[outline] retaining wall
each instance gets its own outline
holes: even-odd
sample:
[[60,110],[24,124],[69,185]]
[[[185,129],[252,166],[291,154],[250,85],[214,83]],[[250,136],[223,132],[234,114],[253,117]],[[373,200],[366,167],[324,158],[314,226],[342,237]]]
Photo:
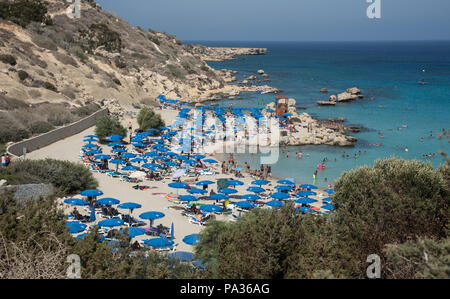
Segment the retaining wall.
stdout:
[[11,156],[20,157],[24,155],[24,151],[26,151],[26,154],[49,145],[53,143],[79,133],[95,125],[96,121],[98,118],[108,114],[108,109],[104,108],[96,112],[91,115],[76,122],[60,128],[51,131],[35,137],[18,142],[8,146],[7,151]]

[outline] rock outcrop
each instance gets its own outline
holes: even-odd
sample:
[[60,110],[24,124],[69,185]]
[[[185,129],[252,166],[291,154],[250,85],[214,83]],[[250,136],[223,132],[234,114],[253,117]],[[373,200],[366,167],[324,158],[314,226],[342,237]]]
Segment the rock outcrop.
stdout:
[[[355,100],[359,98],[363,98],[365,96],[361,94],[361,90],[355,87],[348,89],[344,92],[337,95],[331,95],[329,99],[329,101],[318,101],[317,104],[320,105],[330,105],[332,106],[339,102],[346,102]],[[322,89],[321,92],[328,92],[328,90],[326,89]]]
[[[276,103],[272,102],[266,106],[266,109],[271,109],[275,111],[280,111],[280,107],[283,107],[285,111],[293,115],[288,116],[290,129],[281,129],[280,136],[280,145],[318,145],[322,144],[336,146],[353,146],[357,140],[355,137],[346,135],[345,131],[347,128],[341,124],[329,121],[326,122],[314,119],[307,113],[298,114],[296,107],[296,101],[293,99],[287,98],[289,99],[281,99]],[[273,113],[263,112],[267,116],[271,116]]]

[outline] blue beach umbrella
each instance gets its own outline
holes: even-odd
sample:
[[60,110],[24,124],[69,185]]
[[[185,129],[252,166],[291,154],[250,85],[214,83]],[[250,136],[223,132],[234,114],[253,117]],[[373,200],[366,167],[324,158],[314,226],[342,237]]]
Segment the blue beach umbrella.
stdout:
[[112,135],[108,137],[110,140],[115,140],[113,139],[117,140],[121,140],[124,138],[120,135],[114,134],[116,135]]
[[224,209],[222,207],[215,205],[204,205],[200,207],[200,210],[206,212],[220,212]]
[[200,240],[200,235],[198,234],[192,234],[184,237],[182,241],[187,244],[189,245],[193,245],[197,244]]
[[100,154],[103,152],[100,150],[93,150],[85,152],[87,155],[91,155]]
[[239,207],[244,208],[253,208],[254,206],[254,204],[248,201],[241,201],[239,202],[234,202],[233,204]]
[[131,165],[127,165],[129,166],[126,166],[120,169],[123,171],[133,171],[137,169],[139,169],[139,167]]
[[296,194],[300,197],[312,196],[317,195],[317,193],[312,191],[301,191]]
[[172,188],[179,189],[184,189],[188,187],[188,185],[184,183],[178,182],[174,182],[176,183],[169,183],[168,186]]
[[219,163],[215,160],[211,159],[206,159],[202,161],[205,163],[209,163],[214,164]]
[[334,205],[333,205],[329,203],[326,204],[321,206],[322,209],[330,210],[334,209]]
[[256,180],[250,183],[253,185],[259,185],[259,186],[268,184],[271,182],[267,180]]
[[273,201],[270,201],[266,203],[265,204],[272,207],[280,207],[285,204],[281,201],[275,200],[271,200]]
[[202,180],[204,181],[200,181],[196,183],[196,185],[201,186],[208,185],[216,183],[215,182],[207,180]]
[[72,234],[79,233],[85,230],[87,226],[79,221],[68,221],[65,226],[68,228],[69,228],[69,232]]
[[110,152],[117,153],[123,153],[128,152],[126,150],[121,148],[116,148],[118,149],[114,149]]
[[289,194],[281,192],[274,192],[276,193],[272,193],[270,196],[275,199],[282,200],[288,199],[290,197]]
[[183,201],[189,202],[193,201],[197,201],[200,200],[196,197],[192,195],[183,195],[178,197],[178,200]]
[[108,160],[112,158],[108,155],[100,154],[102,155],[98,155],[94,156],[95,159],[100,160]]
[[97,199],[97,203],[101,205],[115,205],[120,203],[120,201],[114,198],[102,198],[98,200]]
[[109,161],[109,163],[114,164],[123,164],[127,163],[127,161],[119,159],[116,159]]
[[230,194],[234,194],[238,192],[236,189],[228,188],[222,188],[224,189],[220,189],[219,188],[218,193],[228,194],[226,195]]
[[315,186],[310,184],[303,184],[299,186],[300,188],[309,189],[317,189],[319,188]]
[[98,136],[94,135],[88,135],[84,136],[84,138],[98,138]]
[[307,207],[302,206],[301,208],[300,206],[300,212],[303,213],[307,213],[311,212],[311,209]]
[[332,198],[330,197],[325,197],[327,198],[323,198],[322,201],[324,202],[328,202],[332,200]]
[[191,194],[204,194],[208,193],[207,190],[205,190],[197,188],[190,188],[192,189],[188,189],[187,192]]
[[113,227],[120,226],[124,224],[124,221],[120,219],[112,218],[104,220],[98,222],[98,226],[101,227]]
[[76,206],[86,206],[90,204],[88,202],[81,199],[75,198],[64,199],[64,203]]
[[238,186],[243,185],[245,184],[241,181],[237,180],[229,180],[225,182],[227,185],[234,186]]
[[[137,227],[128,227],[128,234],[130,238],[133,238],[137,236],[144,235],[145,235],[145,229]],[[121,229],[120,232],[123,233],[125,229]]]
[[332,194],[334,194],[334,190],[332,189],[326,189],[323,191],[331,195]]
[[315,202],[315,200],[310,198],[304,197],[305,198],[301,198],[294,200],[295,203],[302,204],[311,204]]
[[260,187],[249,187],[247,190],[247,191],[256,193],[260,193],[265,191],[266,190]]
[[135,163],[147,162],[147,160],[143,158],[137,157],[139,158],[135,158],[131,160],[129,161]]
[[136,154],[127,152],[123,154],[120,156],[123,158],[131,159],[129,158],[134,158],[138,155]]
[[229,196],[228,196],[224,194],[218,193],[219,194],[214,194],[209,196],[210,199],[215,200],[224,200],[229,199]]
[[80,195],[88,197],[95,197],[103,195],[103,192],[99,190],[91,189],[87,190],[85,190],[80,193]]
[[94,206],[92,206],[89,220],[90,222],[94,222],[96,219],[95,211]]
[[280,191],[285,191],[290,190],[294,187],[293,186],[285,185],[277,185],[279,186],[275,186],[274,188]]
[[130,215],[134,209],[141,208],[142,206],[140,204],[131,202],[126,202],[128,203],[123,203],[117,206],[117,208],[124,209],[129,209],[130,211]]
[[139,216],[141,219],[145,219],[150,220],[150,226],[154,225],[153,224],[153,221],[157,219],[163,218],[165,215],[164,213],[155,211],[149,211],[151,212],[146,212],[139,215]]
[[174,242],[172,240],[164,238],[152,238],[154,239],[143,240],[143,243],[148,246],[153,247],[158,247],[158,248],[162,247],[166,247],[172,245],[173,245]]
[[246,200],[252,201],[256,201],[256,200],[260,199],[260,196],[259,196],[255,194],[245,194],[247,195],[243,195],[239,198]]
[[83,148],[88,149],[93,148],[97,148],[100,146],[93,144],[89,144],[91,143],[83,145]]
[[121,146],[124,144],[117,142],[112,142],[114,143],[109,143],[108,146],[111,147]]
[[289,180],[281,180],[276,182],[279,184],[284,185],[295,185],[295,183]]
[[179,251],[175,252],[172,252],[168,254],[168,258],[171,259],[179,260],[181,262],[189,262],[193,260],[193,253],[189,252]]
[[196,159],[204,159],[206,156],[199,154],[191,156],[191,158]]

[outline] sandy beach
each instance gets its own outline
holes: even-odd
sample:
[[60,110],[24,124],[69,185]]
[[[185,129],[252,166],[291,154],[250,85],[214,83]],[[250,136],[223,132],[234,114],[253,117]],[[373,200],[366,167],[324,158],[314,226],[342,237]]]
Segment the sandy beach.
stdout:
[[[203,227],[197,224],[190,223],[188,217],[182,215],[180,207],[184,205],[178,202],[170,201],[165,196],[170,193],[177,193],[181,195],[187,195],[186,190],[169,188],[168,184],[172,182],[172,178],[169,176],[160,181],[145,181],[140,184],[150,186],[150,189],[144,190],[137,190],[132,188],[135,183],[126,182],[118,178],[114,178],[104,173],[94,172],[93,174],[99,183],[98,189],[104,193],[102,197],[112,197],[118,199],[121,203],[128,202],[133,202],[141,204],[142,208],[133,211],[133,217],[138,218],[139,214],[149,211],[158,211],[164,213],[165,217],[154,221],[154,225],[162,224],[170,228],[173,222],[174,228],[175,243],[178,251],[192,251],[192,246],[185,244],[182,240],[184,236],[195,233],[199,233]],[[49,158],[82,163],[80,156],[80,150],[84,144],[83,137],[87,135],[94,134],[95,126],[71,137],[52,144],[46,147],[27,154],[26,158],[31,159],[42,159]],[[164,109],[155,111],[162,116],[167,125],[171,124],[176,118],[179,112],[178,110]],[[230,174],[221,174],[220,163],[215,165],[215,171],[219,174],[199,176],[199,180],[208,180],[215,181],[221,178],[236,178]],[[253,178],[248,174],[244,173],[244,178],[239,178],[245,185],[235,187],[238,191],[237,195],[250,194],[246,190],[251,182],[257,178]],[[318,208],[323,204],[320,198],[329,196],[321,190],[315,190],[319,195],[311,197],[318,200],[311,206]],[[264,186],[268,193],[277,192],[273,187],[277,185],[275,178],[269,178],[271,183]],[[135,119],[125,118],[122,122],[125,127],[130,121],[133,125],[133,129],[138,127]],[[216,215],[217,219],[229,221],[234,218],[232,215]],[[62,198],[60,203],[68,214],[74,207],[62,203]],[[89,211],[79,207],[78,210],[84,215],[89,215]],[[108,154],[111,149],[106,146],[102,146],[104,153]],[[149,239],[149,236],[137,236],[135,240]],[[212,187],[217,193],[217,184],[208,186],[208,192]],[[201,201],[202,204],[211,204],[215,202],[211,200]],[[238,214],[235,209],[233,204],[229,207],[233,209],[233,213]],[[213,154],[206,158],[219,159]],[[128,210],[119,210],[119,212],[128,213]],[[188,177],[182,177],[181,180],[188,179],[193,179]],[[97,217],[97,221],[102,220],[101,218]],[[114,164],[109,167],[114,169]],[[230,201],[236,200],[231,197]],[[81,196],[75,196],[74,197],[81,198]]]

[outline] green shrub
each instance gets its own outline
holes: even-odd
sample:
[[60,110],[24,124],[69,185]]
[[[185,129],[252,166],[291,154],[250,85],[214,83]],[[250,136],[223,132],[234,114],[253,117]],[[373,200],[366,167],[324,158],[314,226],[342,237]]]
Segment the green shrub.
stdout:
[[169,70],[170,74],[177,78],[182,79],[186,78],[185,77],[181,71],[177,66],[171,64],[167,64],[169,65],[166,65],[167,69]]
[[50,131],[56,128],[51,124],[47,122],[43,121],[41,121],[32,124],[29,129],[32,134],[42,134]]
[[80,31],[81,37],[86,41],[89,52],[92,52],[99,47],[103,46],[107,52],[121,52],[122,46],[122,41],[119,33],[112,30],[104,23],[98,23],[90,25],[89,30]]
[[141,130],[146,130],[151,128],[156,129],[162,126],[165,126],[165,122],[162,120],[161,115],[155,113],[153,109],[148,107],[143,107],[139,112],[137,117],[137,121]]
[[29,76],[29,75],[26,71],[22,70],[19,70],[18,73],[19,79],[22,81],[26,80]]
[[1,61],[6,64],[9,64],[13,66],[16,65],[17,62],[15,57],[11,55],[5,54],[1,54],[0,57],[0,61]]
[[58,92],[57,88],[51,83],[47,81],[48,82],[44,82],[43,85],[43,87],[49,90],[56,92]]
[[46,16],[47,10],[46,6],[42,2],[38,0],[19,0],[7,3],[3,2],[0,3],[0,18],[11,21],[23,27],[25,27],[32,22],[36,22],[50,24],[52,23],[50,17]]
[[86,117],[92,114],[100,109],[100,107],[98,104],[92,103],[85,106],[75,108],[72,112],[74,114],[80,117]]
[[111,135],[117,134],[123,137],[127,137],[127,129],[124,127],[122,125],[118,119],[109,115],[105,115],[105,116],[100,117],[96,122],[95,134],[99,137],[99,140],[104,141],[105,138]]
[[43,160],[17,160],[12,162],[9,167],[0,171],[0,177],[4,175],[12,175],[23,178],[29,183],[49,183],[58,189],[58,194],[62,196],[68,196],[78,194],[82,191],[88,189],[94,189],[98,187],[98,183],[89,169],[80,163],[50,159]]

